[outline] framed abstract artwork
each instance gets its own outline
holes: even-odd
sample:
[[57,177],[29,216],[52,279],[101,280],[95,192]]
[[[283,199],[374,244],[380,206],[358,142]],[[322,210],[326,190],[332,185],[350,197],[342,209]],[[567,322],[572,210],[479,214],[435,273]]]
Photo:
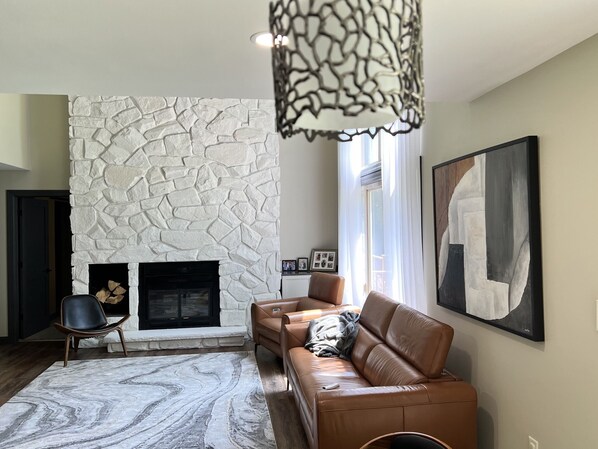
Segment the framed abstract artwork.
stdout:
[[482,150],[435,166],[433,172],[434,210],[437,292],[437,301],[439,305],[534,341],[544,341],[539,191],[538,140],[536,136],[530,136]]

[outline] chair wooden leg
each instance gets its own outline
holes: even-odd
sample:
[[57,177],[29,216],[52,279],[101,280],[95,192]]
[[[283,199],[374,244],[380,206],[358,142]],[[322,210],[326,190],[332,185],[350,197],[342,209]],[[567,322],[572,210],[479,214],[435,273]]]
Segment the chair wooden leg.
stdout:
[[80,338],[76,337],[74,337],[74,352],[77,352],[78,350]]
[[119,335],[121,343],[125,356],[128,356],[127,350],[126,348],[124,336],[123,331],[121,328],[118,328],[117,331]]
[[64,363],[64,367],[67,367],[68,361],[69,352],[70,346],[71,334],[68,334],[65,341],[65,348]]

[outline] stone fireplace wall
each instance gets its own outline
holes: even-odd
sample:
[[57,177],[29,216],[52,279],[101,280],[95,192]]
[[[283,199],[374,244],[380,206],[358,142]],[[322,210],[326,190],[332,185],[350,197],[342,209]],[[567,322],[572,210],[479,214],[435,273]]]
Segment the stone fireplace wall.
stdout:
[[71,175],[70,179],[73,243],[73,292],[88,293],[89,263],[128,263],[129,272],[131,328],[138,329],[138,263],[145,262],[218,260],[220,264],[221,326],[247,325],[249,304],[253,301],[278,297],[280,284],[279,259],[279,149],[275,126],[273,101],[168,97],[95,97],[69,96]]

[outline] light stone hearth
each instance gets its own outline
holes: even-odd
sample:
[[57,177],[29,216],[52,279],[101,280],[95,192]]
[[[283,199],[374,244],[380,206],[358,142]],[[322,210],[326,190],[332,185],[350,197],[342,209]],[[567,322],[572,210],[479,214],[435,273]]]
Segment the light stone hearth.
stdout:
[[206,99],[175,97],[92,97],[69,96],[71,176],[70,180],[73,241],[73,293],[88,293],[89,263],[128,263],[130,314],[126,329],[138,331],[139,263],[178,261],[219,261],[221,326],[246,326],[249,322],[249,306],[252,301],[279,297],[280,280],[279,261],[279,225],[280,173],[278,155],[278,137],[275,132],[274,103],[270,100]]
[[[230,326],[228,327],[215,327],[172,329],[162,329],[138,331],[125,331],[125,342],[128,351],[138,351],[172,349],[209,348],[231,346],[244,346],[246,331],[246,326]],[[107,346],[108,352],[123,352],[118,334],[114,332],[105,337],[104,342]]]

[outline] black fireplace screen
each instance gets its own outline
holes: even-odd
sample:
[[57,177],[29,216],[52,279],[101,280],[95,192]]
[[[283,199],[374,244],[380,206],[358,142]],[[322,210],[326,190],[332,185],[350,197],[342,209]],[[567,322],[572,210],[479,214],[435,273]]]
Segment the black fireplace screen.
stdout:
[[154,263],[140,264],[140,329],[148,329],[211,326],[219,326],[219,291],[218,262],[172,262],[170,263]]

